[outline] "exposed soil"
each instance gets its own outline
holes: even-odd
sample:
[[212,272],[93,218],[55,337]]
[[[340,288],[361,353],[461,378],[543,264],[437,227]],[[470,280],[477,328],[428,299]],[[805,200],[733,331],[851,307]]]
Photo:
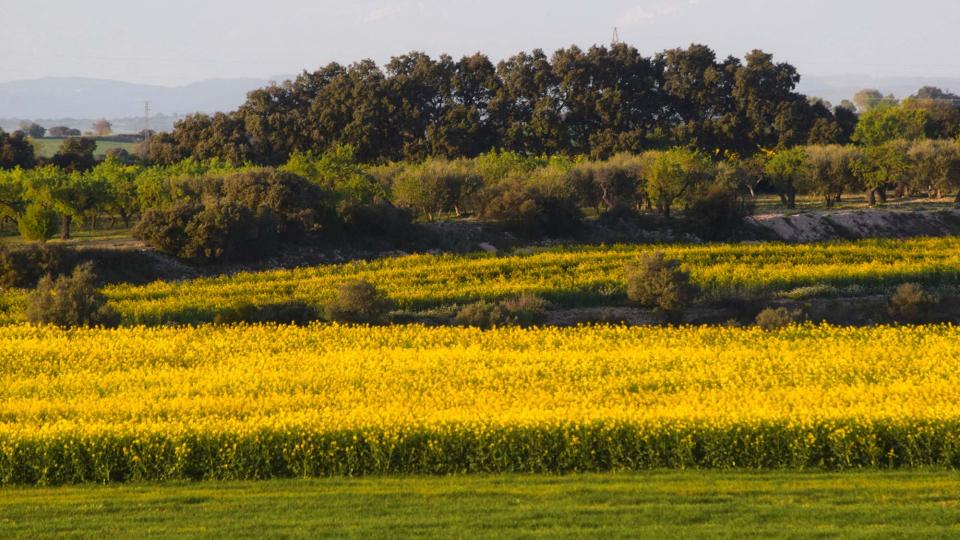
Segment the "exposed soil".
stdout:
[[862,210],[843,210],[787,215],[772,214],[752,216],[746,220],[748,224],[769,233],[777,239],[788,242],[817,242],[838,239],[858,239],[880,237],[891,237],[900,238],[920,236],[944,236],[960,234],[960,209],[928,211],[920,211],[877,209],[864,209]]

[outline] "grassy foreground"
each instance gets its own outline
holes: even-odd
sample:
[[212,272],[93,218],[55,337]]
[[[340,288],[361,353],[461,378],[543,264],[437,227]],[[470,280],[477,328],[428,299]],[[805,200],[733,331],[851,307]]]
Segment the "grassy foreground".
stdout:
[[960,476],[957,472],[775,473],[682,471],[654,473],[552,476],[509,475],[442,477],[384,477],[376,478],[37,488],[7,488],[0,490],[0,529],[4,537],[287,537],[555,537],[689,538],[694,537],[955,537],[960,534]]

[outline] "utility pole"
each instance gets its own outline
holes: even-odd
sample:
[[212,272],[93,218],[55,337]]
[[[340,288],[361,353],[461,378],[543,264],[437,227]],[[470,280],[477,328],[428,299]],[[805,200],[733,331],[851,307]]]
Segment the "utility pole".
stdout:
[[142,149],[142,157],[146,158],[149,154],[150,132],[149,123],[150,105],[149,101],[144,101],[144,127]]
[[149,105],[149,101],[145,101],[144,104],[145,117],[144,119],[145,123],[144,134],[144,142],[148,143],[150,138],[149,119],[149,112],[150,114]]

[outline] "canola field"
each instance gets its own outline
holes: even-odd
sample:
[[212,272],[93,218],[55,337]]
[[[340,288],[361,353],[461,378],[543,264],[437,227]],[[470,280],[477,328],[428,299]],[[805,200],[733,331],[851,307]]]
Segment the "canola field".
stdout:
[[109,287],[104,291],[128,324],[195,323],[210,321],[220,311],[243,303],[268,304],[297,300],[322,307],[345,280],[365,279],[385,291],[402,309],[419,310],[474,301],[500,299],[524,293],[537,294],[562,306],[607,305],[625,300],[623,266],[645,252],[660,251],[681,261],[692,274],[692,279],[701,289],[701,299],[711,300],[763,293],[790,291],[797,288],[830,286],[872,292],[911,280],[934,286],[960,284],[960,237],[847,241],[802,245],[776,244],[645,245],[554,248],[528,254],[459,256],[453,255],[419,255],[294,269],[247,273],[175,282],[158,282],[145,286],[123,285]]
[[754,328],[597,326],[494,330],[408,325],[373,327],[316,324],[305,327],[258,325],[63,330],[20,325],[0,327],[0,484],[30,484],[187,479],[246,479],[394,473],[546,472],[632,470],[669,467],[830,469],[934,466],[960,467],[960,328],[949,325],[857,328],[805,325],[767,333]]

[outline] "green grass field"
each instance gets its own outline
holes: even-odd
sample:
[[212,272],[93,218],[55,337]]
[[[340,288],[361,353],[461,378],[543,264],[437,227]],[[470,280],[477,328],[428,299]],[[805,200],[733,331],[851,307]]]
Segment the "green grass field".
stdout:
[[[32,139],[37,157],[52,157],[58,150],[65,138],[41,138],[39,139]],[[112,141],[98,140],[95,155],[101,155],[114,148],[122,148],[132,153],[136,151],[137,143],[129,143]]]
[[957,472],[779,473],[681,471],[631,474],[548,476],[389,477],[381,478],[38,488],[6,488],[0,491],[0,536],[21,538],[328,537],[378,538],[382,537],[455,538],[462,537],[537,538],[757,538],[780,537],[803,538],[943,538],[960,536],[960,476]]

